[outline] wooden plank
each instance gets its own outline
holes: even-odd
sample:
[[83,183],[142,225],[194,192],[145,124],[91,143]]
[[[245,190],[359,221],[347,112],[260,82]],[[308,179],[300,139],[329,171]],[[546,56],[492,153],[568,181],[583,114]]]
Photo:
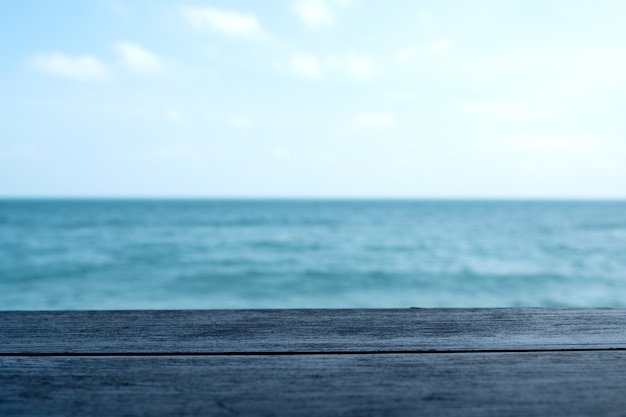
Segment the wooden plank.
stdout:
[[626,397],[623,393],[626,351],[589,351],[584,352],[408,354],[370,354],[249,356],[97,357],[0,357],[0,416],[57,416],[78,415],[101,416],[161,416],[196,415],[200,416],[259,415],[329,416],[340,415],[376,416],[426,415],[431,416],[624,416]]
[[0,312],[0,354],[55,353],[150,353],[307,352],[357,352],[507,350],[566,349],[626,349],[626,309],[571,309],[517,308],[511,309],[445,309],[333,310],[131,311]]

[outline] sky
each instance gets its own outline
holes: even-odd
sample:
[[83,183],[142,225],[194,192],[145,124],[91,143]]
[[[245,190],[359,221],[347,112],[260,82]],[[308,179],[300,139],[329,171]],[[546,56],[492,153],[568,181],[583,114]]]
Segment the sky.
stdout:
[[2,2],[0,9],[0,197],[182,197],[477,198],[626,198],[626,33],[624,1],[529,0],[253,0],[28,0]]

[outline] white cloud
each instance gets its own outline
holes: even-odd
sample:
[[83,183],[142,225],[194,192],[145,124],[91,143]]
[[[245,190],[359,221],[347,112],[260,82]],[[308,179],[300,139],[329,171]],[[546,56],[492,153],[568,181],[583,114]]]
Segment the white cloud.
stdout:
[[154,73],[159,72],[162,68],[162,63],[158,56],[152,52],[136,44],[125,42],[118,42],[115,46],[125,65],[133,72],[141,74]]
[[165,113],[165,117],[169,120],[176,123],[183,123],[185,122],[185,118],[183,114],[179,111],[175,109],[168,109]]
[[255,16],[248,14],[244,14],[234,11],[220,10],[209,7],[188,7],[183,10],[186,17],[193,26],[199,30],[204,29],[207,25],[212,29],[225,35],[230,36],[252,39],[263,39],[269,36],[263,28]]
[[250,120],[247,118],[243,116],[237,115],[235,115],[230,117],[228,121],[231,126],[241,129],[246,129],[250,128],[252,124]]
[[309,52],[296,51],[290,57],[286,65],[282,64],[282,69],[286,66],[288,71],[296,75],[306,78],[315,79],[327,74],[340,74],[360,81],[364,81],[372,78],[375,72],[373,62],[371,58],[364,56],[348,54],[346,55],[336,55],[321,57]]
[[294,0],[292,4],[293,9],[303,22],[308,26],[312,28],[317,28],[327,26],[331,26],[335,21],[335,8],[345,8],[349,6],[353,3],[353,0]]
[[331,25],[334,20],[333,14],[327,2],[323,0],[297,0],[292,4],[295,11],[305,24],[314,28]]
[[310,52],[296,51],[290,57],[286,65],[280,65],[284,70],[285,66],[289,72],[304,78],[315,79],[331,74],[347,76],[358,81],[366,81],[370,79],[374,76],[374,63],[371,58],[366,56],[354,55],[334,55],[321,57]]
[[394,114],[388,113],[362,113],[357,115],[355,119],[358,125],[368,128],[384,129],[388,129],[397,127],[398,123],[396,118]]
[[103,80],[109,78],[111,74],[106,65],[96,58],[88,55],[72,57],[59,53],[51,53],[49,54],[40,54],[35,56],[31,61],[31,66],[40,71],[69,78],[86,81],[94,81]]
[[302,76],[306,78],[318,78],[322,73],[322,65],[320,61],[314,54],[305,52],[296,52],[292,57],[290,65],[290,69],[297,75]]

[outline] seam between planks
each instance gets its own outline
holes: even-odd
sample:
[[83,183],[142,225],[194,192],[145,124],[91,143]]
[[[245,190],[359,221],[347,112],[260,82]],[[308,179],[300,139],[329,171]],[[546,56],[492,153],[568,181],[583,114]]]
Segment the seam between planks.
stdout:
[[482,354],[529,353],[555,353],[578,352],[615,352],[626,351],[622,346],[614,348],[577,348],[545,349],[493,349],[447,350],[391,350],[369,351],[269,351],[196,352],[81,352],[39,352],[35,353],[23,352],[10,352],[0,353],[0,357],[126,357],[192,356],[222,357],[227,356],[289,356],[362,355],[425,355],[448,354]]

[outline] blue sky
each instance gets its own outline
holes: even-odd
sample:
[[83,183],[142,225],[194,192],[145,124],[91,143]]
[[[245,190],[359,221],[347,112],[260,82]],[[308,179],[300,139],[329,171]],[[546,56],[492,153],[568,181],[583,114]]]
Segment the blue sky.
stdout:
[[626,96],[626,2],[605,0],[496,1],[340,0],[197,1],[116,0],[3,1],[0,17],[0,196],[347,197],[492,198],[626,198],[626,123],[623,111]]

